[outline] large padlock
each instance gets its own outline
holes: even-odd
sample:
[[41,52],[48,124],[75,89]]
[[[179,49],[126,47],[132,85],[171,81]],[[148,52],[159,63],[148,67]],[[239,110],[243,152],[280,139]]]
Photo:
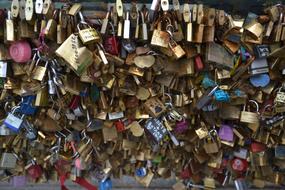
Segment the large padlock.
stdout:
[[24,115],[23,115],[20,117],[15,115],[17,111],[18,112],[20,108],[20,106],[16,106],[18,107],[14,107],[8,115],[6,119],[4,120],[4,124],[10,129],[16,132],[20,132],[19,131],[21,128],[23,123]]
[[[79,33],[79,37],[84,45],[90,44],[98,42],[100,42],[100,37],[98,33],[95,28],[93,28],[85,22],[81,21],[77,26]],[[88,27],[84,29],[80,29],[80,26],[85,26],[85,27],[87,26]]]
[[249,103],[251,103],[255,104],[256,110],[255,112],[247,111],[246,110],[246,105],[244,105],[244,108],[242,112],[241,110],[240,120],[241,122],[251,124],[258,124],[259,122],[259,106],[257,102],[253,100],[249,100]]

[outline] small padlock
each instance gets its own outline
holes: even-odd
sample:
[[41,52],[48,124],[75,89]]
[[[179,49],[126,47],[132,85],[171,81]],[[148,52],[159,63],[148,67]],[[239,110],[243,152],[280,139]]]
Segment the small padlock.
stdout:
[[203,108],[205,105],[209,104],[212,99],[212,96],[218,88],[218,86],[216,86],[213,88],[208,90],[203,94],[201,98],[199,98],[197,102],[195,107],[199,110]]
[[35,68],[32,74],[32,78],[36,80],[41,81],[43,80],[46,74],[47,69],[49,62],[50,61],[46,61],[45,64],[45,66],[40,66],[38,65],[40,61],[40,60],[39,58],[36,64]]
[[274,100],[274,103],[281,104],[285,104],[285,92],[282,91],[283,89],[281,86],[278,91]]
[[126,14],[126,19],[124,21],[124,27],[123,38],[125,39],[129,39],[130,37],[130,33],[131,27],[130,23],[131,25],[129,17],[129,11],[127,11]]
[[244,105],[244,108],[242,112],[241,110],[240,121],[244,123],[254,124],[258,124],[259,122],[259,106],[257,102],[253,100],[249,100],[249,103],[251,103],[255,104],[256,108],[256,111],[254,112],[246,111],[246,105]]
[[43,10],[43,3],[44,5],[43,0],[36,0],[35,5],[35,13],[38,14],[42,14]]
[[20,106],[16,106],[18,107],[14,107],[8,115],[6,119],[4,120],[4,124],[10,129],[16,132],[19,132],[21,128],[23,123],[24,115],[23,115],[20,117],[19,117],[15,115],[18,111],[19,113]]
[[15,32],[15,28],[14,23],[11,17],[11,11],[8,11],[7,15],[6,24],[6,38],[5,38],[8,42],[12,42],[16,40]]
[[186,54],[182,47],[173,40],[171,40],[169,44],[169,46],[173,52],[176,59],[180,59],[182,57]]
[[1,157],[0,164],[0,168],[7,169],[12,169],[16,167],[17,158],[15,154],[14,153],[4,152]]
[[115,30],[113,24],[110,22],[109,22],[112,29],[111,31],[111,35],[104,40],[104,48],[106,52],[111,54],[114,55],[119,55],[119,43],[117,38],[115,34]]
[[141,13],[142,23],[142,29],[141,33],[142,37],[142,40],[148,40],[148,32],[147,23],[145,21],[145,14],[144,16],[143,12],[139,12]]
[[46,37],[47,38],[51,40],[56,41],[55,38],[56,40],[57,32],[57,21],[58,11],[54,11],[52,18],[49,19],[44,30],[44,33]]
[[0,61],[0,77],[5,78],[6,78],[7,74],[7,61]]
[[[79,37],[84,45],[91,44],[96,42],[100,42],[100,37],[96,30],[90,26],[85,22],[81,21],[77,26],[77,28],[79,32]],[[89,27],[81,30],[80,27],[80,26],[84,26],[87,27],[85,26]]]
[[203,146],[203,147],[205,150],[207,154],[211,154],[219,152],[220,144],[217,139],[217,136],[216,131],[214,135],[213,135],[209,133],[209,137],[207,138],[205,138],[205,142]]
[[234,139],[233,130],[230,126],[226,125],[222,125],[219,130],[219,133],[218,133],[221,140],[232,142]]

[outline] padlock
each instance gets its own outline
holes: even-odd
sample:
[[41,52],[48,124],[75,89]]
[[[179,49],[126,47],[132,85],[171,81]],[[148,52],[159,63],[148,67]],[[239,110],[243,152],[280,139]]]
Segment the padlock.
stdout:
[[123,32],[124,30],[123,34],[123,38],[125,39],[129,39],[130,38],[131,26],[130,20],[129,17],[129,11],[126,12],[126,17],[124,21],[124,28]]
[[215,100],[219,102],[228,102],[230,101],[230,97],[228,93],[226,91],[222,90],[216,90],[214,93]]
[[36,80],[41,81],[43,80],[46,74],[47,69],[49,62],[50,61],[46,61],[45,64],[45,66],[39,66],[38,64],[40,63],[41,59],[38,59],[38,60],[32,74],[32,78]]
[[221,145],[218,138],[217,133],[218,132],[213,131],[209,133],[209,137],[205,138],[205,141],[203,147],[205,150],[207,154],[211,154],[219,152],[219,149]]
[[262,58],[258,59],[255,59],[250,66],[250,71],[249,69],[250,74],[254,75],[259,74],[268,73],[269,71],[267,60],[266,58]]
[[6,36],[5,40],[9,41],[7,42],[12,42],[16,40],[15,32],[15,28],[14,23],[11,17],[11,13],[9,10],[7,14],[6,25],[5,24],[6,28],[6,33],[5,37]]
[[176,59],[180,59],[182,57],[186,54],[182,47],[173,40],[171,40],[169,44],[169,46],[173,52]]
[[58,15],[58,11],[54,11],[52,18],[49,19],[44,30],[44,33],[46,37],[47,38],[51,40],[56,41],[57,33],[57,20],[56,22]]
[[119,42],[116,36],[115,35],[115,30],[113,25],[110,21],[110,25],[112,29],[111,31],[111,35],[104,40],[104,48],[106,52],[116,56],[119,55]]
[[282,23],[283,25],[282,21],[283,23],[283,12],[281,11],[279,18],[278,24],[275,31],[275,40],[274,38],[275,42],[280,42],[282,33],[282,27],[283,29]]
[[4,124],[10,129],[16,132],[19,132],[21,128],[23,123],[24,115],[23,115],[20,117],[16,116],[15,114],[19,111],[20,107],[21,106],[16,106],[18,107],[14,107],[8,115],[6,119],[4,120]]
[[147,121],[145,125],[145,128],[152,136],[156,142],[161,142],[163,139],[167,134],[167,130],[162,124],[160,120],[154,118],[147,120]]
[[[96,30],[97,29],[95,29],[90,26],[85,22],[81,21],[77,26],[78,31],[79,35],[79,37],[84,45],[91,44],[98,42],[100,42],[100,37]],[[80,29],[80,26],[84,26],[85,27],[84,29]]]
[[[52,0],[44,0],[43,5],[42,12],[43,16],[44,14],[46,18],[50,19],[53,15],[55,7],[54,2],[53,4]],[[39,12],[38,14],[40,14]]]
[[23,126],[25,129],[25,136],[28,140],[32,141],[36,140],[38,136],[38,132],[34,126],[33,128],[33,125],[29,122],[26,120],[23,121]]
[[32,21],[34,13],[34,7],[33,0],[26,0],[25,9],[25,16],[27,21]]
[[218,91],[218,86],[216,86],[213,88],[208,90],[198,99],[196,104],[195,106],[198,110],[202,109],[205,105],[209,104],[212,99],[212,95],[214,94],[217,89]]
[[221,140],[230,141],[231,143],[234,139],[233,131],[231,127],[227,125],[222,125],[219,130],[219,133],[218,133]]
[[19,105],[20,106],[19,110],[21,114],[28,115],[34,115],[36,113],[37,109],[34,105],[33,105],[36,98],[36,96],[34,95],[29,95],[31,96],[26,96],[22,97],[22,100]]
[[28,62],[31,58],[32,54],[32,50],[30,44],[25,40],[20,40],[22,41],[17,41],[13,43],[12,44],[9,48],[9,52],[11,57],[15,62],[19,63],[23,63]]
[[249,103],[253,103],[255,105],[256,109],[256,111],[254,112],[246,111],[246,105],[244,105],[244,108],[242,112],[241,110],[240,120],[241,122],[251,124],[258,124],[259,122],[259,106],[257,102],[253,100],[249,100]]
[[108,27],[110,12],[112,11],[108,11],[104,19],[103,20],[100,32],[101,34],[105,34],[107,30],[107,25]]
[[285,104],[285,92],[282,91],[283,89],[281,86],[278,91],[274,100],[274,103],[279,104]]
[[6,78],[7,74],[7,61],[0,61],[0,77],[5,78]]
[[42,14],[43,10],[43,6],[44,6],[43,0],[36,0],[35,5],[35,13],[38,14]]
[[167,32],[156,29],[153,32],[151,41],[151,45],[163,47],[168,48],[169,46],[169,40],[170,42],[169,34]]
[[140,11],[141,15],[142,22],[141,26],[142,24],[141,37],[142,35],[141,39],[144,40],[148,40],[148,30],[147,23],[145,21],[145,16],[142,11],[141,13]]
[[19,0],[13,0],[11,4],[11,14],[13,18],[17,18],[19,14],[20,4],[19,5]]
[[0,164],[0,168],[7,169],[14,169],[16,166],[17,158],[15,154],[14,153],[4,152],[1,157]]

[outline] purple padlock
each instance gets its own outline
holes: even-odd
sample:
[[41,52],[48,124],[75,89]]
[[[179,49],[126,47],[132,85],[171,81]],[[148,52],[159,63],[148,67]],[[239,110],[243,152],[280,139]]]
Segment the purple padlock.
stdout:
[[176,123],[176,127],[174,129],[175,133],[184,133],[188,128],[188,123],[184,118],[183,120]]
[[18,188],[26,186],[27,181],[26,176],[14,176],[11,181],[12,181],[12,183],[13,187]]
[[233,141],[233,131],[231,127],[227,125],[222,125],[219,130],[219,136],[221,140],[228,141]]

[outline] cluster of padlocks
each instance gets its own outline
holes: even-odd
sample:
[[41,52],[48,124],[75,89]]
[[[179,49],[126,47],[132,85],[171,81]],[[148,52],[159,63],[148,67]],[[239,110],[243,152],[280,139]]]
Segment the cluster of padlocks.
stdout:
[[265,8],[261,16],[250,12],[245,18],[199,4],[184,3],[180,5],[178,0],[153,0],[150,7],[132,2],[128,7],[119,0],[114,5],[109,5],[105,13],[98,18],[92,19],[84,14],[84,7],[79,3],[64,3],[62,7],[58,7],[50,0],[12,0],[10,10],[0,9],[0,115],[1,119],[0,132],[0,179],[9,181],[17,188],[28,182],[34,183],[44,183],[48,181],[60,181],[62,189],[66,189],[63,181],[70,179],[87,189],[94,190],[99,185],[101,190],[112,189],[112,178],[121,178],[125,175],[132,176],[141,184],[148,187],[154,178],[170,178],[175,176],[177,181],[173,186],[173,190],[185,190],[191,188],[199,188],[212,189],[234,184],[238,190],[243,190],[252,187],[262,188],[267,184],[284,185],[285,160],[285,132],[283,128],[285,107],[285,48],[283,44],[285,40],[285,7],[282,3]]

